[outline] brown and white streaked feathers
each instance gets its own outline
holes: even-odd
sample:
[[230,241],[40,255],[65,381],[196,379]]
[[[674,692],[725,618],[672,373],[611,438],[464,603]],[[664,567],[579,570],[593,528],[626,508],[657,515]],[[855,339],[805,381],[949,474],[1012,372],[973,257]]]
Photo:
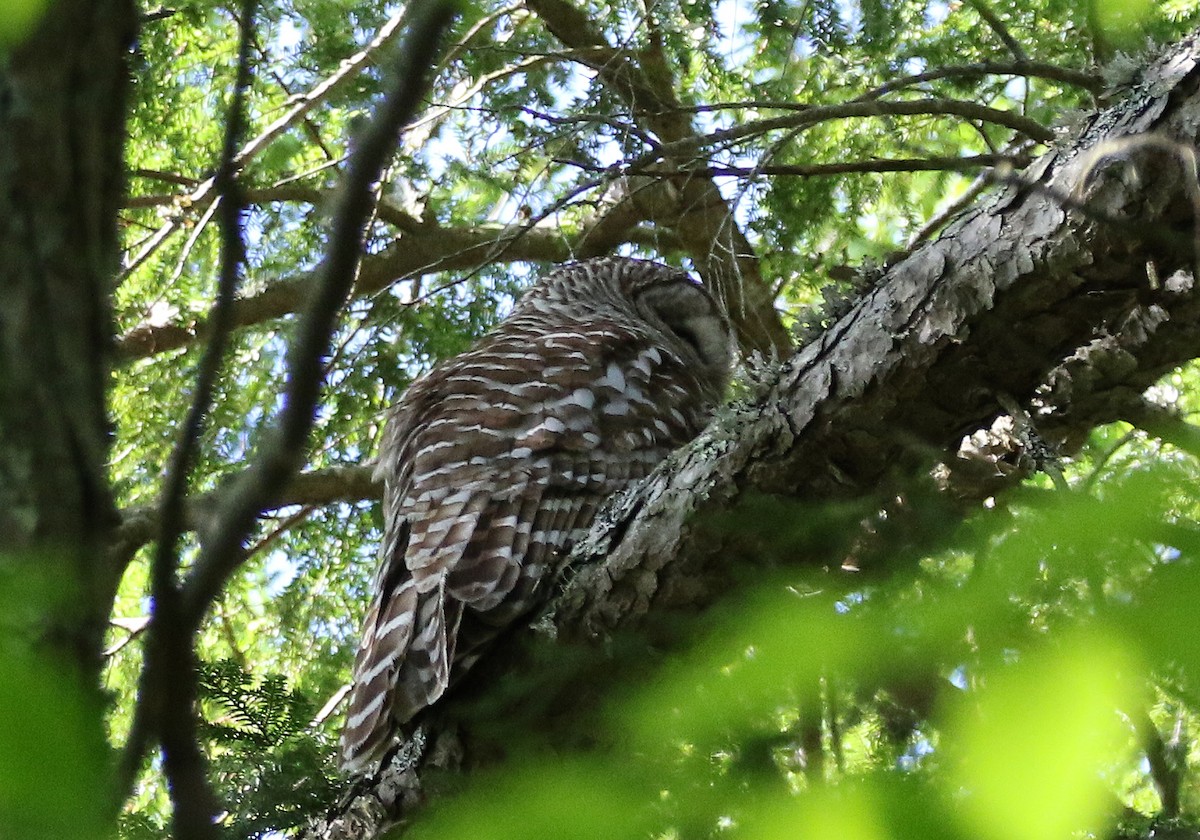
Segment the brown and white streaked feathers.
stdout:
[[713,299],[684,272],[648,261],[608,258],[567,265],[549,273],[529,290],[509,316],[471,350],[444,362],[411,386],[389,416],[376,473],[385,482],[383,546],[358,654],[340,758],[343,771],[359,775],[373,774],[400,726],[438,699],[499,632],[542,601],[548,573],[586,529],[606,497],[649,473],[667,454],[699,433],[727,385],[731,348],[729,328]]

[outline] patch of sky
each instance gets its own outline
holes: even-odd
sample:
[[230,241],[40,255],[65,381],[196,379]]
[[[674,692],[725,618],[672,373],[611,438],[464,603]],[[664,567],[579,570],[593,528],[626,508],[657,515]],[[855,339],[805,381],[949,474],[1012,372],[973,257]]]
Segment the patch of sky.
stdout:
[[1160,544],[1154,545],[1154,552],[1160,561],[1169,563],[1179,560],[1183,553],[1177,547]]
[[846,0],[842,0],[838,5],[841,18],[848,32],[860,35],[863,27],[863,16],[861,13],[859,3]]
[[1011,78],[1005,85],[1005,95],[1016,102],[1021,102],[1028,96],[1028,78],[1019,76]]
[[747,0],[721,0],[716,7],[714,17],[719,32],[725,45],[725,57],[730,67],[746,66],[751,62],[758,48],[750,23],[755,20],[752,3]]
[[[298,564],[291,558],[286,550],[277,549],[270,552],[265,561],[263,566],[266,579],[265,591],[268,598],[275,598],[280,596],[297,576],[299,569]],[[283,508],[277,513],[282,517],[287,517],[289,513],[294,514],[299,507]]]
[[948,677],[948,681],[955,687],[961,690],[966,690],[968,686],[967,673],[965,666],[960,665],[953,670]]
[[927,26],[931,28],[940,25],[946,21],[950,11],[950,3],[943,0],[936,0],[927,4],[924,15]]
[[897,768],[906,771],[912,771],[918,769],[923,758],[934,753],[935,748],[928,738],[918,731],[906,751],[897,758]]
[[305,30],[292,17],[282,17],[276,31],[274,42],[275,48],[286,53],[290,53],[296,50],[303,41]]
[[835,611],[841,614],[849,613],[854,607],[866,602],[866,595],[862,592],[852,592],[845,595],[834,604]]

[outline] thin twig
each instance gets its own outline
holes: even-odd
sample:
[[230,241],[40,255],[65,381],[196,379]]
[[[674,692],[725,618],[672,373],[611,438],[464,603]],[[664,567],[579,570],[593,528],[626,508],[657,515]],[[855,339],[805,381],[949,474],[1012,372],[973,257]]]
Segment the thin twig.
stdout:
[[284,393],[284,408],[253,463],[222,496],[216,521],[184,586],[184,611],[189,627],[196,628],[231,573],[245,560],[244,543],[262,509],[267,506],[302,463],[323,379],[323,361],[338,314],[353,286],[366,225],[372,211],[374,185],[393,154],[400,131],[417,113],[428,70],[435,62],[440,36],[456,13],[453,0],[426,0],[408,5],[404,14],[412,20],[399,57],[396,85],[382,103],[351,156],[334,214],[327,254],[317,270],[318,283],[288,355],[288,377]]
[[[384,24],[373,39],[360,51],[342,62],[337,71],[305,93],[298,96],[293,104],[286,112],[240,149],[233,159],[238,168],[243,168],[252,159],[296,122],[338,90],[376,59],[376,54],[398,31],[406,13],[400,12]],[[146,261],[181,224],[183,217],[182,212],[167,221],[124,266],[121,277],[125,277]],[[200,183],[189,195],[180,198],[180,203],[189,207],[205,204],[212,200],[215,189],[215,178],[210,178]]]
[[[1042,142],[1054,141],[1054,132],[1036,121],[1010,111],[992,108],[968,101],[931,97],[914,100],[886,101],[867,100],[820,106],[814,106],[797,103],[773,103],[772,108],[796,113],[747,122],[701,136],[677,142],[690,142],[699,147],[732,141],[763,134],[776,129],[814,125],[818,123],[857,117],[894,116],[959,116],[1002,125]],[[676,143],[664,144],[664,150],[671,153]]]
[[986,174],[981,174],[969,185],[959,197],[929,219],[911,236],[906,245],[906,250],[911,251],[919,244],[928,239],[943,226],[973,203],[978,196],[991,182]]
[[983,62],[971,65],[950,65],[891,80],[861,95],[852,101],[867,101],[880,98],[892,92],[926,82],[947,78],[976,78],[988,75],[1017,76],[1032,78],[1042,78],[1082,88],[1093,95],[1102,93],[1105,86],[1103,81],[1098,75],[1042,62],[1017,63]]
[[181,174],[152,169],[142,168],[136,168],[130,172],[131,177],[142,178],[180,185],[190,187],[194,187],[199,183],[199,179]]
[[1023,63],[1028,61],[1027,55],[1017,40],[1012,36],[1007,27],[994,11],[982,0],[966,0],[1001,40],[1017,60]]
[[[996,154],[903,159],[882,159],[821,164],[767,164],[751,167],[713,165],[687,169],[682,171],[667,171],[650,169],[625,170],[625,174],[640,174],[668,178],[691,177],[741,177],[772,176],[814,177],[860,173],[939,171],[970,171],[987,167],[1004,166],[1019,169],[1027,167],[1031,159],[1027,156]],[[564,159],[556,159],[556,162],[572,165],[587,171],[608,171],[608,167],[595,166]]]

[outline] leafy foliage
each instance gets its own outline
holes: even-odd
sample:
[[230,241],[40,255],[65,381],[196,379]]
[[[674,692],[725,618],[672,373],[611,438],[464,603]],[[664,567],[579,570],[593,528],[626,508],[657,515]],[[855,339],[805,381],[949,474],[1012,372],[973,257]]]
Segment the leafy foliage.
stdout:
[[309,729],[315,710],[310,697],[288,688],[285,676],[272,673],[257,681],[241,666],[230,659],[202,666],[200,686],[205,718],[203,733],[208,740],[213,774],[218,780],[229,811],[222,822],[229,837],[246,837],[299,826],[338,796],[329,742]]
[[11,836],[38,840],[54,838],[89,840],[104,834],[108,802],[105,781],[109,755],[95,710],[99,700],[70,665],[32,651],[31,641],[43,632],[42,621],[32,621],[37,611],[61,609],[63,582],[44,570],[54,567],[51,558],[40,558],[40,565],[0,557],[0,612],[6,637],[0,642],[0,703],[6,711],[0,723],[0,821]]
[[[1037,491],[1009,515],[983,515],[965,524],[954,547],[927,559],[922,570],[877,586],[843,587],[834,579],[779,573],[737,604],[727,604],[694,650],[614,705],[601,751],[581,760],[539,752],[498,776],[476,779],[468,795],[443,804],[415,828],[419,837],[526,836],[531,832],[570,836],[688,836],[724,829],[760,836],[1047,838],[1111,833],[1122,814],[1117,797],[1144,807],[1159,795],[1136,755],[1148,727],[1190,726],[1195,711],[1182,711],[1195,690],[1197,644],[1187,608],[1200,592],[1200,530],[1167,522],[1195,505],[1177,492],[1196,480],[1195,464],[1144,463],[1098,493]],[[580,801],[606,803],[597,819],[572,821]],[[513,815],[511,802],[536,803]]]

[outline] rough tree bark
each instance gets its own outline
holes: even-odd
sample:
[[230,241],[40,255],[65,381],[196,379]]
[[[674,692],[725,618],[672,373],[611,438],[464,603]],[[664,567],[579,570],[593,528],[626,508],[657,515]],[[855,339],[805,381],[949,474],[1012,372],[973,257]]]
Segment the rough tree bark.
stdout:
[[[946,505],[962,508],[1004,487],[994,471],[981,482],[956,454],[962,437],[1014,408],[1029,416],[1044,442],[1069,450],[1091,426],[1118,418],[1146,422],[1143,390],[1172,366],[1200,356],[1200,297],[1193,286],[1199,202],[1194,147],[1200,137],[1200,35],[1176,44],[1060,145],[948,226],[940,236],[888,268],[825,333],[761,378],[756,395],[723,415],[699,440],[605,512],[573,555],[566,587],[534,624],[563,643],[586,641],[599,648],[615,631],[635,627],[662,609],[701,609],[729,587],[728,548],[692,526],[699,514],[729,508],[758,492],[805,500],[893,497],[925,479],[939,460],[950,466]],[[432,750],[390,766],[374,789],[359,794],[340,815],[313,828],[312,837],[365,837],[421,799],[422,777],[430,765],[445,770],[447,751]],[[466,681],[491,679],[520,662],[519,645],[508,645]],[[431,723],[430,744],[455,724],[455,696]],[[467,765],[487,761],[457,737]],[[838,561],[828,555],[805,557],[802,562]]]
[[45,626],[34,629],[84,672],[86,685],[98,692],[103,636],[120,570],[108,560],[106,549],[117,519],[106,472],[110,428],[105,403],[112,341],[109,295],[119,261],[117,214],[124,191],[123,155],[130,51],[136,26],[134,5],[127,0],[65,0],[52,4],[31,36],[0,62],[0,336],[0,574],[43,580],[64,597]]

